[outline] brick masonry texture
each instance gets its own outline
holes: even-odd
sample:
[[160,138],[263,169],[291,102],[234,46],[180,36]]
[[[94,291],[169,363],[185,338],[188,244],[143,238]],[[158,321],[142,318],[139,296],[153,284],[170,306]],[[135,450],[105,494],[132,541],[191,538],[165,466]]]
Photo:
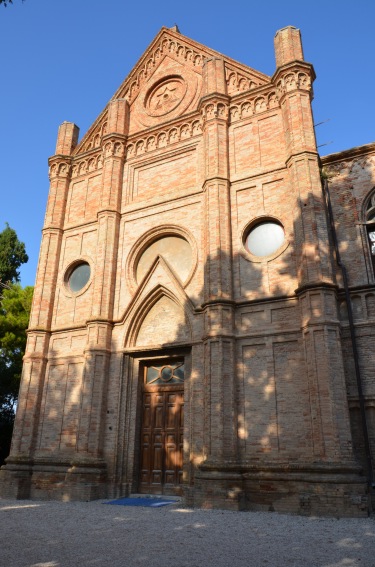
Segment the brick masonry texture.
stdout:
[[[366,224],[370,200],[375,190],[375,143],[320,159],[316,147],[311,108],[314,68],[304,60],[299,30],[288,26],[275,35],[276,71],[272,78],[234,61],[180,34],[177,29],[162,29],[96,121],[78,144],[78,128],[67,121],[60,126],[55,154],[50,160],[50,186],[18,408],[11,453],[0,473],[0,494],[6,497],[72,500],[122,496],[139,490],[141,458],[142,384],[145,366],[185,360],[183,459],[183,483],[176,486],[161,485],[154,490],[181,493],[190,506],[332,515],[366,515],[369,507],[368,469],[343,280],[333,243],[320,176],[328,179],[341,258],[347,268],[370,443],[375,454],[375,386],[374,359],[375,282]],[[265,220],[283,226],[285,239],[281,246],[266,256],[256,256],[246,247],[247,234]],[[69,285],[72,272],[83,262],[90,266],[90,279],[76,292]]]

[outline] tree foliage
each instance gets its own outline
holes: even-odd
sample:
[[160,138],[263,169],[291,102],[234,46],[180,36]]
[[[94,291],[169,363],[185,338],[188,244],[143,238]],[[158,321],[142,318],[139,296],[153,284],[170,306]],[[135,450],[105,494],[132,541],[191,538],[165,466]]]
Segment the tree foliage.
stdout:
[[[0,0],[0,4],[3,4],[5,8],[6,7],[7,7],[8,4],[13,4],[13,0]],[[24,0],[22,0],[23,3]]]
[[22,264],[28,262],[28,257],[26,253],[24,242],[19,241],[16,232],[7,223],[5,229],[0,234],[0,281],[4,284],[11,282],[12,283],[19,282],[20,276],[18,269]]
[[26,330],[29,318],[33,291],[32,287],[23,288],[18,284],[20,276],[18,268],[24,263],[28,261],[24,243],[19,241],[16,232],[7,224],[5,229],[0,234],[0,466],[9,451],[22,368],[22,360],[26,344]]
[[30,313],[33,291],[33,287],[30,286],[23,288],[18,284],[13,284],[7,289],[3,290],[0,302],[0,462],[8,454],[15,412],[22,369],[22,360],[26,344],[26,334]]

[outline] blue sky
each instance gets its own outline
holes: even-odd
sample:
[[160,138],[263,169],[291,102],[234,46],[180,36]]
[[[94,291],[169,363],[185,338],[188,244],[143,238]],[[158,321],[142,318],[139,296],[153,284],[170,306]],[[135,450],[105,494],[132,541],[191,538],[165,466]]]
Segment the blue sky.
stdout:
[[320,148],[321,156],[375,141],[375,77],[374,38],[375,4],[374,0],[316,0],[312,2],[290,0],[244,1],[216,3],[212,0],[187,1],[61,0],[15,0],[7,9],[0,5],[1,84],[0,93],[0,231],[7,221],[25,243],[30,260],[21,268],[21,284],[34,285],[44,215],[49,186],[47,160],[54,153],[58,126],[65,120],[75,122],[80,128],[81,138],[104,107],[162,26],[170,27],[177,23],[181,33],[253,68],[270,75],[275,71],[273,40],[276,30],[292,24],[301,30],[305,59],[313,64],[317,75],[314,87],[314,117],[316,123],[331,119],[316,129],[318,144],[329,144]]

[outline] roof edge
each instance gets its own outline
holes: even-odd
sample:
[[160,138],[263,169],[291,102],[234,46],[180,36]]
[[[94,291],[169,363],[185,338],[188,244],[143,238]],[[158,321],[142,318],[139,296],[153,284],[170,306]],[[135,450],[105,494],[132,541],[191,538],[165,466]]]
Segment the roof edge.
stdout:
[[352,148],[324,156],[320,158],[323,165],[326,165],[345,160],[366,154],[375,153],[375,142],[374,142],[360,146],[356,146]]

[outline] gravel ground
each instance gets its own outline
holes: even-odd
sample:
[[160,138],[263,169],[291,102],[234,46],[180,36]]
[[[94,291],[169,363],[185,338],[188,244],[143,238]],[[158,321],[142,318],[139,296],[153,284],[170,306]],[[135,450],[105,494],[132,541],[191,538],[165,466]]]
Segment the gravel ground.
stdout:
[[281,515],[274,513],[193,510],[181,507],[180,503],[157,508],[106,505],[104,501],[74,503],[0,500],[0,567],[79,567],[83,566],[140,567],[259,567],[375,567],[375,517],[363,519],[338,519]]

